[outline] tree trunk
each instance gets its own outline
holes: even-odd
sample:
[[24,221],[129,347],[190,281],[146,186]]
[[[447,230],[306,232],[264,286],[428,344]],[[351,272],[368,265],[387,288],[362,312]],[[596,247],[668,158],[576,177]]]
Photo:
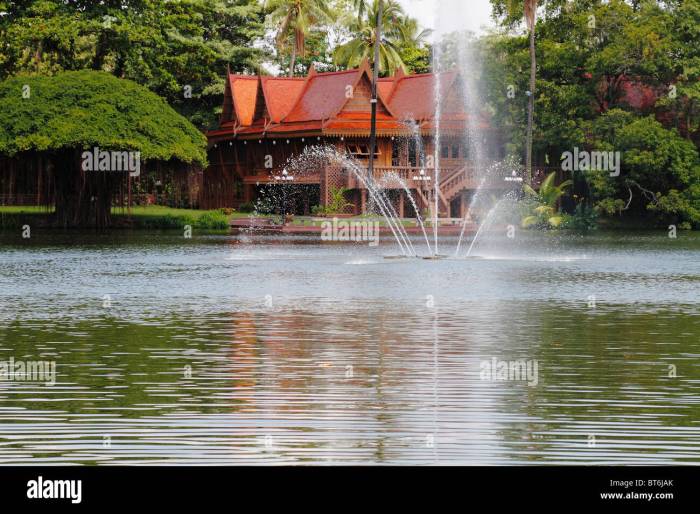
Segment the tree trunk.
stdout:
[[296,60],[296,54],[297,56],[296,48],[296,44],[292,44],[292,51],[290,59],[290,64],[289,75],[290,77],[294,77],[294,71]]
[[105,171],[83,171],[81,166],[80,153],[76,150],[65,150],[54,156],[55,184],[55,224],[64,228],[73,227],[90,227],[103,228],[111,225],[111,204],[113,187],[118,176],[115,172]]
[[527,130],[526,153],[526,174],[525,181],[529,186],[532,182],[532,155],[533,127],[535,100],[536,74],[535,32],[534,25],[530,32],[530,55],[531,59],[530,82],[530,93],[528,103],[528,119]]

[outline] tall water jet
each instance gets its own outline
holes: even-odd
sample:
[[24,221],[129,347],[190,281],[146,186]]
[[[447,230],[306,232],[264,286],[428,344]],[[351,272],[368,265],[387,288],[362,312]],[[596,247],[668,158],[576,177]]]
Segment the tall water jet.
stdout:
[[410,191],[410,189],[404,180],[396,173],[390,173],[385,178],[385,183],[390,182],[394,182],[400,185],[414,210],[418,222],[423,234],[429,254],[433,252],[432,251],[427,233],[425,227],[423,219],[420,213],[414,198]]
[[457,247],[454,255],[458,257],[461,246],[466,230],[467,223],[467,219],[470,219],[471,213],[476,203],[479,198],[485,182],[487,178],[487,176],[482,177],[476,190],[471,199],[462,221],[462,227],[458,241]]
[[480,225],[470,245],[466,254],[466,257],[470,257],[473,249],[475,245],[484,230],[491,226],[492,220],[494,216],[501,204],[505,198],[501,198],[489,211]]
[[434,123],[435,127],[434,144],[434,156],[433,160],[434,170],[434,207],[433,218],[434,240],[434,255],[437,257],[439,253],[438,238],[439,210],[440,174],[440,153],[441,125],[440,121],[442,108],[441,88],[440,61],[441,52],[439,43],[433,46],[433,70],[435,79],[434,86],[434,100],[435,110]]

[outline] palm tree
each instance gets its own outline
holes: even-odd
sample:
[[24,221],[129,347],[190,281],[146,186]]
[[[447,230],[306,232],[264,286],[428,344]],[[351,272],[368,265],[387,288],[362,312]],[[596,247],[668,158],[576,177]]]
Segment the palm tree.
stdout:
[[554,183],[556,172],[552,172],[545,178],[540,187],[539,191],[535,191],[530,185],[525,184],[523,188],[532,203],[531,213],[522,219],[522,226],[525,228],[533,226],[548,227],[557,227],[561,225],[565,217],[557,213],[556,205],[560,198],[565,194],[567,189],[573,184],[572,180],[567,180],[555,187]]
[[[284,52],[291,45],[289,76],[293,77],[297,56],[305,56],[305,41],[311,29],[331,19],[331,12],[327,0],[270,0],[268,6],[270,10],[270,17],[277,26],[276,44],[279,51]],[[290,38],[293,40],[290,45]]]
[[404,44],[406,45],[418,47],[425,43],[430,35],[434,31],[431,29],[422,29],[418,21],[414,18],[405,15],[399,22],[399,29],[401,30]]
[[[349,30],[354,34],[354,38],[334,50],[334,61],[338,65],[350,68],[357,66],[366,58],[373,62],[373,52],[376,39],[376,26],[379,0],[375,0],[370,4],[365,0],[355,0],[355,5],[361,15],[351,23]],[[407,43],[407,18],[401,6],[394,0],[388,0],[383,3],[382,14],[382,25],[383,29],[379,43],[379,70],[391,73],[400,68],[407,72],[406,66],[399,54],[400,47]]]
[[367,12],[369,4],[369,0],[353,0],[353,4],[354,8],[357,12],[358,19],[363,19],[366,12]]

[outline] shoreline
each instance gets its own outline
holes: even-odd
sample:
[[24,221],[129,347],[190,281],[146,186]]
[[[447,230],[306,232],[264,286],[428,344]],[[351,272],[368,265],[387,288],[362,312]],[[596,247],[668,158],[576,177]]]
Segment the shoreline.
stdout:
[[[322,233],[325,224],[333,223],[334,217],[304,216],[295,216],[293,220],[284,225],[279,224],[279,215],[260,216],[239,212],[230,212],[226,209],[204,210],[174,208],[154,205],[156,206],[134,206],[130,216],[123,208],[113,208],[112,225],[108,227],[65,227],[55,225],[52,220],[53,213],[43,206],[0,206],[0,234],[23,229],[24,224],[43,231],[89,230],[112,231],[134,230],[141,231],[183,230],[188,224],[192,229],[234,234],[247,233],[301,235]],[[603,219],[594,230],[619,231],[651,231],[668,232],[666,226],[655,226],[648,220],[638,219],[621,221],[614,219]],[[378,222],[380,235],[392,234],[384,218],[362,216],[346,217],[336,217],[338,221],[359,223]],[[454,218],[441,218],[438,235],[459,235],[462,230],[461,220]],[[422,230],[415,218],[403,218],[399,221],[409,235],[422,235]],[[474,234],[478,228],[478,223],[469,223],[465,230],[465,234]],[[428,234],[434,233],[429,219],[425,220],[425,229]],[[571,232],[571,229],[561,229],[560,232]],[[694,229],[678,231],[692,233]]]

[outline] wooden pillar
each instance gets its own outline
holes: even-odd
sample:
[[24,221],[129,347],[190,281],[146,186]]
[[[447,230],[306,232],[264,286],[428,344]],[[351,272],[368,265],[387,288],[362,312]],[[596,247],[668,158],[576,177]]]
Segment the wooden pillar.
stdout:
[[405,192],[401,191],[399,193],[399,217],[404,218],[404,209],[405,207],[404,196]]
[[361,193],[361,212],[362,214],[366,214],[367,194],[367,190],[362,188]]

